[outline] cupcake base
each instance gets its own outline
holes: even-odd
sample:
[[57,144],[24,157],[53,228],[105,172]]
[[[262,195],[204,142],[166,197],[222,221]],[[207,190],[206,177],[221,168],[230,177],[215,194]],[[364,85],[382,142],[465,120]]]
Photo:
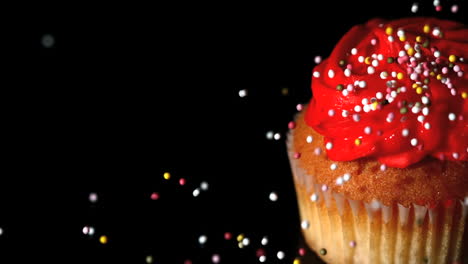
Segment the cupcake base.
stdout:
[[441,204],[433,208],[428,208],[424,206],[413,205],[408,208],[398,204],[386,206],[376,201],[369,203],[352,200],[330,190],[322,191],[322,185],[316,182],[313,176],[306,174],[300,167],[291,150],[291,137],[289,137],[288,145],[290,161],[294,179],[301,220],[303,221],[303,235],[308,245],[327,263],[355,263],[364,264],[391,263],[396,264],[419,263],[468,263],[468,259],[463,260],[462,253],[468,254],[468,243],[462,243],[468,235],[465,231],[467,208],[461,201]]

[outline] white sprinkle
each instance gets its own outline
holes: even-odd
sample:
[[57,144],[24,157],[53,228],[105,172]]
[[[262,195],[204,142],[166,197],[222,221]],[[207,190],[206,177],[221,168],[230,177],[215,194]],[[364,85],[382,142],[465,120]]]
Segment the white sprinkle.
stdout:
[[359,87],[361,88],[365,88],[367,85],[366,81],[362,80],[363,81],[359,81]]
[[301,223],[301,228],[304,230],[308,229],[310,225],[308,221],[307,220],[303,220]]
[[278,196],[275,192],[271,192],[269,195],[269,199],[274,202],[278,200]]
[[378,99],[382,99],[383,97],[383,93],[379,92],[376,93],[376,98]]
[[351,51],[352,56],[353,55],[356,55],[357,53],[357,49],[355,48],[354,47]]
[[315,194],[312,194],[310,198],[312,202],[316,202],[318,199],[318,195],[314,193]]
[[268,238],[265,236],[264,236],[261,241],[261,243],[264,247],[265,246],[268,244]]
[[374,67],[370,66],[368,66],[367,70],[368,74],[372,74],[376,72],[375,71]]
[[410,142],[412,146],[417,146],[418,142],[419,141],[415,138],[412,138]]
[[362,109],[360,105],[356,105],[354,108],[355,113],[356,112],[360,112]]
[[424,107],[422,110],[423,115],[427,116],[429,113],[429,108],[428,107]]
[[371,105],[364,105],[363,110],[364,112],[368,113],[371,109]]
[[197,188],[193,191],[192,195],[195,197],[199,196],[200,192],[200,190],[201,189]]
[[393,42],[394,41],[394,37],[392,36],[388,36],[388,40],[389,42]]
[[346,182],[350,180],[351,176],[349,173],[345,173],[343,176],[343,181]]
[[417,120],[421,123],[423,123],[425,119],[426,118],[422,115],[419,115],[417,118]]
[[200,186],[201,190],[206,191],[208,190],[209,186],[207,182],[206,181],[202,181],[204,182],[201,182]]
[[336,170],[338,166],[334,163],[330,165],[330,169],[332,170]]
[[397,30],[397,36],[399,37],[403,37],[405,34],[403,30],[402,29],[398,29],[400,30]]
[[247,95],[247,90],[245,89],[241,89],[243,90],[239,90],[238,95],[239,93],[239,97],[243,98],[244,97]]
[[378,54],[377,57],[378,60],[383,60],[384,58],[385,57],[381,54]]
[[344,70],[344,74],[346,77],[350,77],[351,75],[351,70],[347,68],[347,69]]
[[416,114],[420,112],[421,109],[419,107],[415,106],[413,108],[412,106],[412,110],[411,108],[412,113]]
[[432,32],[433,35],[436,36],[440,36],[441,32],[439,28],[437,26]]
[[438,0],[434,0],[433,3],[433,4],[435,7],[439,5],[440,5],[440,1]]
[[306,142],[308,143],[312,143],[313,142],[313,138],[310,134],[308,137],[307,135]]
[[354,91],[354,87],[353,84],[348,84],[346,88],[349,92],[350,92]]
[[384,171],[388,168],[387,167],[385,164],[381,164],[380,166],[380,170],[383,171]]
[[344,96],[348,96],[349,92],[347,89],[343,89],[342,91],[342,95]]
[[327,142],[326,144],[326,148],[327,150],[331,150],[333,148],[333,144],[331,142]]
[[455,152],[453,154],[452,152],[452,156],[454,159],[458,159],[459,158],[459,154]]
[[352,118],[353,116],[353,121],[358,122],[360,121],[360,115],[358,114],[353,114]]
[[450,121],[454,121],[456,119],[456,115],[453,113],[449,113],[448,118]]
[[373,68],[374,67],[378,67],[379,63],[378,60],[373,60],[372,63]]
[[320,73],[318,71],[314,71],[313,73],[313,77],[318,78],[320,77]]
[[250,239],[248,238],[244,238],[243,240],[242,238],[242,243],[244,246],[248,246],[250,243]]
[[388,75],[389,74],[385,71],[384,71],[380,73],[380,78],[383,79],[387,79]]
[[344,182],[342,177],[338,177],[336,180],[336,184],[338,185],[342,185],[343,183]]
[[365,98],[361,100],[361,104],[363,105],[367,105],[369,102],[370,101],[366,98]]
[[335,111],[333,109],[329,109],[331,110],[328,110],[328,116],[332,117],[333,115],[334,117]]
[[322,57],[320,56],[315,56],[314,61],[317,65],[318,64],[321,63],[322,59]]
[[426,105],[428,104],[430,100],[429,99],[428,97],[424,96],[421,97],[421,102]]
[[437,58],[440,57],[440,51],[436,50],[437,51],[434,51],[433,55],[435,55],[433,56]]
[[267,256],[263,255],[259,257],[259,261],[262,263],[264,263],[266,261],[266,257]]
[[411,11],[412,13],[416,13],[418,10],[418,4],[417,3],[413,3],[412,8],[411,6]]
[[335,73],[331,68],[328,72],[328,77],[330,78],[334,78],[335,74]]
[[272,140],[274,135],[274,132],[273,131],[269,131],[266,133],[266,137],[268,140]]
[[206,235],[202,235],[200,236],[199,236],[198,240],[199,244],[203,245],[204,244],[207,242],[207,237]]
[[402,135],[403,137],[407,137],[409,134],[409,130],[407,129],[403,129],[402,131]]
[[392,98],[396,98],[397,96],[397,92],[396,91],[392,91],[390,94],[390,95]]
[[364,129],[364,133],[368,135],[371,134],[372,130],[370,126],[366,126]]
[[51,48],[55,43],[55,39],[52,35],[48,34],[46,34],[42,36],[41,43],[43,46],[43,47],[47,48]]
[[424,128],[427,130],[429,130],[431,127],[430,123],[426,122],[424,125]]
[[400,50],[399,53],[399,57],[403,57],[406,56],[406,52],[404,50]]
[[415,72],[414,72],[410,74],[410,79],[414,81],[416,81],[418,77],[418,74]]
[[407,49],[411,48],[411,45],[409,45],[408,43],[404,45],[405,50],[409,50]]
[[281,138],[281,137],[280,133],[275,133],[274,136],[275,141],[276,140],[280,140]]
[[342,110],[342,117],[348,117],[349,116],[349,112],[345,110]]
[[358,62],[363,63],[365,59],[363,56],[359,56],[358,58]]
[[283,251],[278,251],[277,254],[277,258],[281,260],[285,257],[285,255]]

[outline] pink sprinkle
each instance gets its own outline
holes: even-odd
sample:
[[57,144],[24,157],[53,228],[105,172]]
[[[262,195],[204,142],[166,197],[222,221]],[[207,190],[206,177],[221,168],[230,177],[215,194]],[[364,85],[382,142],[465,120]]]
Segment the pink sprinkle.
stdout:
[[383,171],[384,171],[388,168],[387,167],[385,164],[381,164],[380,166],[380,170]]
[[347,64],[346,68],[350,70],[352,70],[352,65],[351,64]]
[[296,111],[300,111],[299,112],[303,110],[303,105],[301,104],[297,104],[296,109],[298,110]]
[[423,144],[419,144],[417,147],[417,148],[419,151],[423,150],[424,146]]
[[356,241],[352,240],[354,241],[350,241],[349,246],[352,248],[356,247]]
[[304,248],[299,248],[298,252],[300,256],[304,256],[306,252]]
[[229,232],[225,232],[224,237],[225,240],[230,240],[232,238],[232,234]]
[[316,155],[320,155],[321,153],[321,149],[318,147],[314,149],[315,156]]
[[440,5],[439,5],[435,7],[435,9],[438,13],[439,12],[442,10],[442,6]]
[[328,190],[328,186],[324,184],[323,184],[321,188],[322,191],[325,192]]
[[151,199],[154,200],[158,200],[159,198],[159,194],[155,192],[154,191],[151,195]]
[[445,74],[449,73],[448,72],[448,68],[447,67],[443,67],[442,69],[442,73]]
[[406,56],[401,57],[400,56],[397,60],[399,64],[402,64],[408,60],[408,56],[404,55]]
[[377,43],[377,40],[375,38],[371,40],[371,44],[374,45],[378,44]]
[[212,262],[215,263],[215,264],[220,262],[220,256],[217,254],[213,254],[212,258]]
[[294,158],[297,159],[298,159],[302,156],[301,155],[299,152],[295,152],[294,154]]
[[288,128],[290,129],[294,129],[296,126],[295,122],[294,121],[290,121],[288,124]]
[[377,133],[378,136],[380,136],[384,133],[380,130],[378,130]]
[[408,74],[414,73],[413,72],[413,68],[409,67],[406,69],[407,73]]
[[187,181],[183,178],[180,178],[179,180],[179,184],[182,186],[184,186],[186,182]]
[[458,5],[453,5],[451,8],[451,12],[453,13],[457,13],[458,11]]
[[265,256],[265,250],[261,248],[259,248],[258,250],[257,248],[256,254],[257,258],[262,257],[260,256]]
[[459,65],[455,65],[453,68],[453,69],[455,72],[459,72],[461,68],[460,67]]

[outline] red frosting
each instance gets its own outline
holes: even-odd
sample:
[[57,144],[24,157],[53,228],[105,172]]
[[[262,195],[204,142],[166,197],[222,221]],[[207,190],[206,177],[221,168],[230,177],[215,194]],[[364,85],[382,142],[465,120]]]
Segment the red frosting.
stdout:
[[374,157],[387,166],[403,168],[419,161],[428,155],[441,159],[464,161],[468,160],[468,72],[468,27],[455,22],[428,18],[408,18],[392,21],[374,19],[363,25],[355,26],[339,41],[329,58],[314,68],[312,84],[313,97],[305,117],[306,123],[325,137],[327,153],[330,159],[340,161],[347,161],[365,157]]

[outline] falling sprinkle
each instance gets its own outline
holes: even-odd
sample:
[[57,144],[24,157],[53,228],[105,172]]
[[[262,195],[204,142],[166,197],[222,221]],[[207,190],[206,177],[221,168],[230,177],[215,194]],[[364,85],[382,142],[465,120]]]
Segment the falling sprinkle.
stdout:
[[107,244],[108,242],[108,240],[107,236],[103,235],[101,237],[100,235],[99,242],[102,244]]
[[204,182],[201,182],[200,186],[201,190],[206,191],[208,190],[209,186],[209,185],[206,181],[202,181]]
[[458,4],[457,6],[456,4],[451,7],[451,12],[453,13],[457,13],[458,11]]
[[259,259],[260,262],[263,263],[266,261],[266,256],[262,255],[264,256],[260,256]]
[[241,91],[240,89],[238,93],[239,97],[243,98],[243,97],[247,96],[247,90],[246,89],[242,89]]
[[192,194],[194,198],[195,197],[199,196],[200,192],[200,189],[198,188],[196,188],[193,192]]
[[286,87],[285,87],[281,89],[281,93],[283,96],[287,96],[289,93],[289,89]]
[[227,240],[231,240],[232,238],[232,234],[229,232],[225,232],[224,235],[224,239]]
[[295,129],[296,127],[296,123],[294,121],[290,121],[288,124],[288,128],[291,129]]
[[41,39],[41,43],[44,48],[52,48],[54,46],[55,42],[55,37],[50,34],[44,34]]
[[153,200],[158,200],[160,196],[159,195],[157,192],[153,192],[150,197],[152,201]]
[[268,244],[268,239],[266,236],[262,238],[261,243],[264,247],[265,246]]
[[278,251],[277,254],[277,258],[280,260],[284,259],[285,255],[286,254],[282,251]]
[[92,192],[92,193],[89,194],[89,201],[92,203],[96,203],[98,201],[98,197],[97,193]]
[[266,137],[268,140],[272,140],[274,136],[274,132],[273,131],[269,131],[266,133]]
[[250,243],[250,239],[248,238],[244,238],[242,239],[242,243],[244,246],[248,246]]
[[165,172],[163,175],[163,177],[165,180],[169,180],[171,178],[171,174],[169,172]]
[[207,236],[205,235],[201,235],[200,237],[199,235],[198,242],[200,245],[204,245],[207,241]]
[[296,110],[299,111],[299,112],[303,110],[303,105],[301,104],[297,104],[296,106]]
[[220,262],[220,256],[217,254],[213,254],[212,257],[212,262],[216,264]]
[[269,195],[269,199],[274,202],[276,202],[278,200],[278,196],[275,192],[271,192]]
[[184,178],[180,178],[179,181],[179,185],[184,186],[186,184],[186,180]]
[[147,256],[146,256],[145,260],[147,264],[152,264],[154,260],[153,257],[154,256],[149,255]]
[[418,10],[418,3],[413,3],[412,8],[411,6],[411,11],[412,13],[416,13]]
[[276,140],[280,140],[281,139],[281,135],[279,133],[275,133],[274,135],[274,139]]
[[295,258],[293,262],[293,264],[301,264],[301,262],[299,258]]
[[298,253],[300,256],[304,256],[306,252],[306,250],[305,249],[301,247],[300,249],[299,247]]
[[322,57],[320,56],[315,56],[314,61],[317,65],[318,64],[321,63],[322,59]]

